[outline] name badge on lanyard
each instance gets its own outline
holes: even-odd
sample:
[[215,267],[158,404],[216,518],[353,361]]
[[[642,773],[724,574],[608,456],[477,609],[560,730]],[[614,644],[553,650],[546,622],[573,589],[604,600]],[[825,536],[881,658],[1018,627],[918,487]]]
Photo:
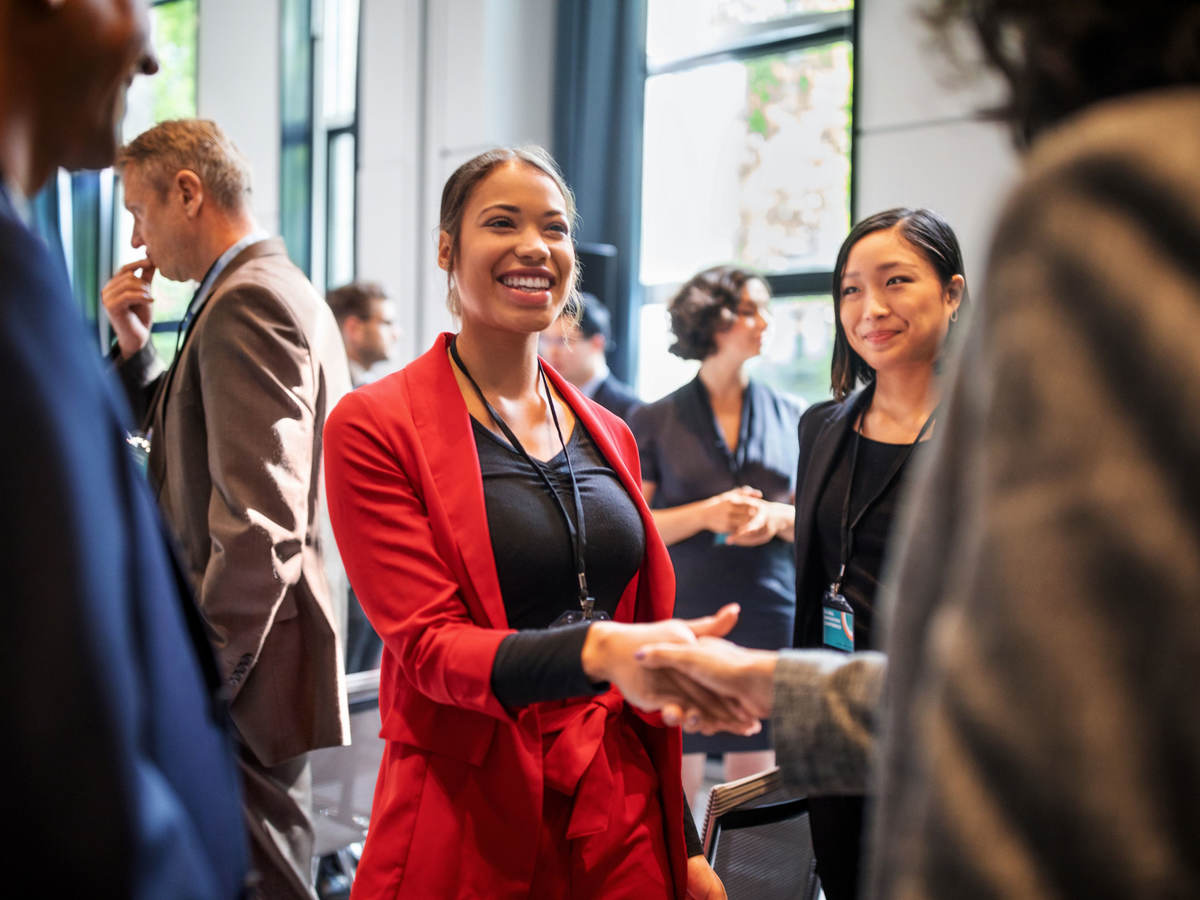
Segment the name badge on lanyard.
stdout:
[[859,448],[861,441],[861,417],[856,424],[850,458],[848,483],[842,511],[841,530],[841,564],[837,577],[825,592],[822,601],[822,633],[824,646],[847,652],[853,652],[855,648],[854,617],[853,608],[841,592],[841,587],[853,554],[855,530],[866,514],[880,499],[896,479],[910,456],[935,419],[932,412],[926,419],[915,439],[902,456],[896,460],[883,483],[861,508],[856,516],[851,519],[850,510]]
[[822,622],[823,642],[826,647],[853,653],[855,646],[854,623],[854,614],[851,606],[843,595],[832,586],[825,591],[822,603]]

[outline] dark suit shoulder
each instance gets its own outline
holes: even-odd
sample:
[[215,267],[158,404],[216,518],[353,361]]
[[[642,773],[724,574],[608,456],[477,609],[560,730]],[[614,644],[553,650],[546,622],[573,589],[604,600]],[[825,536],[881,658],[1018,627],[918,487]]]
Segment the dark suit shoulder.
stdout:
[[652,402],[643,402],[630,414],[629,423],[635,435],[653,434],[660,432],[668,421],[677,416],[682,397],[692,388],[690,382],[672,392]]
[[610,375],[605,378],[596,391],[593,399],[602,406],[621,418],[627,420],[634,411],[642,405],[642,401],[630,386],[621,381],[614,376]]
[[844,402],[830,399],[810,406],[800,416],[798,428],[802,443],[806,435],[815,434],[829,422],[837,418],[844,410]]

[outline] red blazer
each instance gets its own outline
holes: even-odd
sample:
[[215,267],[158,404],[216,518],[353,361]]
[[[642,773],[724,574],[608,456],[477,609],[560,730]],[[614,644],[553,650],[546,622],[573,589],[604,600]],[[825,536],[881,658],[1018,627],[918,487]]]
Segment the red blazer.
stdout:
[[[490,542],[481,474],[469,414],[446,356],[450,334],[443,334],[429,351],[398,373],[348,394],[329,416],[325,431],[325,463],[330,516],[351,584],[384,644],[380,692],[382,735],[388,742],[376,787],[371,827],[355,883],[355,896],[525,896],[532,877],[545,778],[563,781],[563,772],[546,769],[541,732],[553,730],[540,703],[512,712],[496,699],[489,682],[499,642],[510,634]],[[641,494],[639,451],[625,423],[585,397],[547,366],[549,378],[574,411],[637,505],[647,535],[644,561],[621,600],[616,618],[652,622],[672,615],[675,585],[671,562]],[[625,705],[618,714],[630,718],[658,772],[677,897],[683,897],[686,884],[679,732]],[[585,789],[581,779],[570,828],[604,827],[610,796],[588,805],[603,777]],[[584,716],[576,723],[581,757],[567,764],[571,784],[591,764],[600,718]],[[615,689],[585,708],[593,712],[622,706]]]

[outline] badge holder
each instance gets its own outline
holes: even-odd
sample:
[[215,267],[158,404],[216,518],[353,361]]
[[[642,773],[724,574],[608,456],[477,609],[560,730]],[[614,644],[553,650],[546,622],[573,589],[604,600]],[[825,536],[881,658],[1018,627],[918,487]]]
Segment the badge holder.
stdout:
[[840,592],[840,580],[830,585],[823,596],[822,605],[822,627],[823,643],[826,647],[847,652],[853,652],[855,648],[854,613],[850,604]]
[[580,610],[568,610],[559,615],[550,625],[551,628],[579,624],[585,622],[610,620],[611,616],[604,609],[596,610],[595,605],[595,598],[591,596],[588,590],[585,573],[581,571],[579,575],[580,597]]

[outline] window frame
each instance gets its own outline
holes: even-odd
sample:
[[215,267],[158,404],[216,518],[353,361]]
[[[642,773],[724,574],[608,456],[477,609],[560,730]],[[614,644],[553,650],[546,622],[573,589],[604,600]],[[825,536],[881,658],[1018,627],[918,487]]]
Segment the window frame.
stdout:
[[[721,62],[739,62],[767,55],[806,50],[839,41],[849,42],[851,49],[850,171],[850,188],[847,200],[852,222],[856,206],[857,166],[857,118],[859,95],[858,15],[857,3],[850,9],[841,11],[799,13],[762,22],[728,28],[718,42],[698,46],[693,52],[654,59],[647,49],[643,82],[643,97],[648,81],[653,77],[684,72]],[[831,289],[832,269],[828,268],[802,269],[762,274],[774,297],[807,296],[828,293]],[[680,286],[680,282],[645,283],[640,281],[640,306],[666,302]],[[640,322],[640,310],[635,308],[631,322]],[[639,260],[642,236],[639,223]]]
[[[334,178],[330,167],[333,156],[330,149],[335,140],[346,135],[352,136],[354,144],[354,171],[352,197],[351,279],[357,279],[359,270],[359,225],[361,212],[358,194],[361,165],[361,145],[360,134],[362,87],[363,1],[357,0],[354,72],[354,104],[351,115],[325,118],[323,105],[326,76],[323,49],[326,5],[338,0],[282,0],[297,4],[305,10],[308,39],[306,57],[301,63],[307,97],[307,119],[288,121],[282,118],[282,112],[288,108],[288,92],[295,87],[287,71],[290,47],[281,20],[280,41],[281,104],[280,229],[293,260],[323,293],[335,286],[329,283],[332,242],[330,214]],[[289,150],[307,146],[308,159],[304,201],[300,205],[307,210],[306,227],[302,235],[289,234],[287,191],[283,161]]]

